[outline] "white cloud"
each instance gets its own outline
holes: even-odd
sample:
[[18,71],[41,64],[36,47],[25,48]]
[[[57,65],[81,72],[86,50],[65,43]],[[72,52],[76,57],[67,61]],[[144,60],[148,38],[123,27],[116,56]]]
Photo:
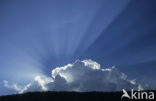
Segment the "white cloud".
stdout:
[[34,79],[34,81],[28,84],[22,89],[21,89],[20,93],[26,92],[37,91],[45,91],[49,90],[49,87],[46,85],[52,83],[53,81],[54,80],[50,77],[42,76],[36,76]]
[[3,82],[5,87],[11,89],[13,89],[17,91],[21,91],[22,89],[23,88],[16,84],[9,85],[8,81],[4,80]]
[[97,62],[90,60],[84,60],[82,61],[78,60],[73,63],[74,64],[69,64],[62,67],[56,67],[56,68],[52,70],[52,77],[40,76],[36,76],[33,81],[24,87],[22,88],[17,87],[19,86],[11,86],[7,84],[9,83],[5,81],[4,83],[5,87],[14,89],[20,92],[20,93],[34,91],[82,91],[80,92],[87,91],[120,91],[123,89],[138,89],[138,87],[141,88],[141,86],[136,84],[137,83],[131,80],[127,80],[127,76],[123,73],[121,73],[118,69],[114,67],[110,68],[101,69],[99,64]]

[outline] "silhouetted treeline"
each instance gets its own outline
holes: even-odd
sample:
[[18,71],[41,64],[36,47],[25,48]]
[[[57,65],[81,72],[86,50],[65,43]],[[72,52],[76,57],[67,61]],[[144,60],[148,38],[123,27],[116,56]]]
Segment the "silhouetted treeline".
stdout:
[[[121,100],[121,97],[123,93],[121,92],[30,92],[28,93],[20,94],[4,96],[0,96],[0,101],[133,101],[135,100],[130,100],[127,98],[125,98]],[[156,95],[156,91],[154,91],[155,93]]]

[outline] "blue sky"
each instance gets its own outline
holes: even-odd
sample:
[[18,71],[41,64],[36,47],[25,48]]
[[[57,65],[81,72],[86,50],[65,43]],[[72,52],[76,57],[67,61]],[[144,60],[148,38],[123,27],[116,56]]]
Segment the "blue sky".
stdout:
[[156,6],[155,8],[156,0],[84,0],[36,0],[1,0],[0,3],[0,90],[0,94],[8,94],[8,92],[12,92],[3,87],[3,80],[7,80],[12,83],[25,84],[32,80],[37,75],[43,74],[49,76],[51,75],[51,70],[57,66],[62,66],[73,62],[78,59],[91,59],[96,61],[102,65],[102,67],[106,67],[115,66],[128,75],[129,78],[134,78],[141,82],[145,82],[152,88],[156,88],[156,79],[155,81],[156,73],[156,28],[155,30],[156,22]]

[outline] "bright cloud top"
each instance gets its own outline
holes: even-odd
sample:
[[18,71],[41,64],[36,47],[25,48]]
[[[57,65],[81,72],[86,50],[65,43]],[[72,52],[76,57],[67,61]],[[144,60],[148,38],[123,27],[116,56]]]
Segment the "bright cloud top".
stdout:
[[78,91],[82,92],[89,91],[120,91],[123,89],[129,89],[127,90],[134,89],[141,89],[141,86],[136,84],[134,81],[128,80],[127,81],[127,76],[123,73],[121,73],[118,69],[114,67],[102,69],[100,68],[100,64],[99,64],[96,62],[89,59],[90,60],[84,60],[82,61],[78,60],[76,61],[72,64],[65,65],[64,67],[56,67],[56,68],[52,70],[52,77],[40,76],[36,76],[32,82],[23,87],[19,87],[15,84],[13,85],[9,85],[7,81],[4,81],[4,86],[8,88],[11,88],[20,92],[20,93],[34,91]]

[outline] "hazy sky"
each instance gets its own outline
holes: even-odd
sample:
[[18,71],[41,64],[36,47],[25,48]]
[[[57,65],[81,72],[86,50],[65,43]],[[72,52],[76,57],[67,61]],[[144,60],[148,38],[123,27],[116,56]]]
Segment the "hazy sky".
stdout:
[[0,0],[0,94],[6,94],[13,92],[6,89],[3,84],[3,80],[7,80],[11,83],[15,82],[22,85],[27,83],[33,79],[37,75],[43,75],[51,76],[51,70],[58,66],[63,66],[69,63],[71,63],[78,59],[91,59],[97,61],[103,68],[106,67],[115,66],[128,75],[129,78],[133,78],[140,82],[145,82],[152,88],[156,88],[156,49],[156,1],[154,0]]

